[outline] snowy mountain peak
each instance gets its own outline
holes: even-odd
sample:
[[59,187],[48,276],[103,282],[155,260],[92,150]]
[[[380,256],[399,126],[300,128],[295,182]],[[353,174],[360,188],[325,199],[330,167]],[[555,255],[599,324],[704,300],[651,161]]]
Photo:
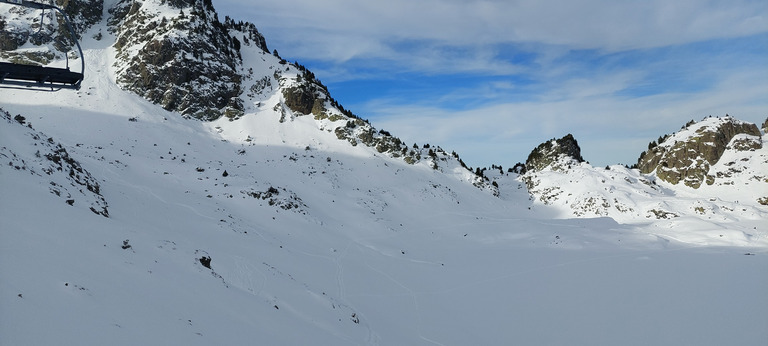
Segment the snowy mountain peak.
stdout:
[[[178,112],[185,116],[210,121],[222,119],[213,126],[224,132],[235,128],[240,136],[229,139],[252,142],[253,138],[274,137],[273,133],[281,133],[296,138],[301,148],[316,144],[316,138],[324,138],[326,132],[331,132],[337,141],[347,142],[351,147],[360,144],[378,153],[402,160],[410,164],[422,163],[442,172],[456,172],[461,179],[488,190],[495,188],[467,170],[455,170],[461,166],[457,155],[447,155],[442,149],[411,148],[388,132],[378,130],[340,105],[313,73],[298,63],[289,63],[274,52],[270,54],[264,38],[253,24],[240,22],[227,18],[221,23],[210,1],[172,1],[152,0],[140,2],[121,0],[109,9],[109,31],[115,34],[115,52],[114,73],[118,84],[125,89],[132,91],[167,110]],[[292,123],[301,117],[303,126],[316,129],[309,132],[287,134],[295,130]],[[285,125],[266,126],[263,122],[273,122]],[[263,129],[272,129],[272,134],[265,134]]]
[[574,150],[569,154],[562,153],[560,148],[578,148],[574,140],[548,141],[536,148],[530,156],[539,162],[544,162],[543,169],[530,169],[518,178],[527,188],[536,202],[558,208],[563,216],[589,217],[606,216],[622,222],[640,222],[645,219],[705,218],[710,219],[714,216],[734,220],[744,217],[755,220],[768,217],[768,175],[768,147],[763,145],[765,138],[753,124],[727,116],[722,118],[708,117],[698,123],[690,122],[674,135],[658,137],[660,143],[652,142],[648,151],[641,155],[639,170],[617,165],[598,168],[575,159],[580,153]]
[[559,139],[553,139],[545,142],[536,147],[529,155],[526,161],[526,170],[531,171],[540,171],[546,168],[550,168],[554,170],[562,170],[571,163],[580,163],[585,161],[581,155],[581,151],[577,141],[571,134],[569,134]]
[[[638,167],[642,173],[648,174],[653,172],[662,180],[675,184],[682,182],[686,185],[695,188],[699,187],[705,182],[709,185],[715,184],[716,175],[710,174],[710,167],[718,162],[726,151],[730,150],[743,151],[753,151],[763,147],[760,130],[755,124],[742,121],[729,116],[723,117],[708,117],[697,123],[692,121],[687,124],[679,131],[670,136],[659,137],[659,143],[651,142],[648,151],[642,153],[638,162]],[[746,135],[737,138],[741,134]]]

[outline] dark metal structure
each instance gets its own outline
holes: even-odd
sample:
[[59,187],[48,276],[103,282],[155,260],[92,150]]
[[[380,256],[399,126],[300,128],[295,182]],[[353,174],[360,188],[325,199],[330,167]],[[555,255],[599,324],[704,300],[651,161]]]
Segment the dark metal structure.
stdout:
[[47,9],[58,12],[64,20],[72,39],[76,45],[80,56],[81,66],[81,72],[70,71],[68,57],[67,60],[67,67],[63,68],[18,64],[4,62],[0,62],[0,87],[7,87],[8,84],[12,87],[26,87],[35,90],[47,90],[56,91],[62,89],[79,89],[84,78],[85,63],[82,50],[68,17],[61,9],[53,5],[45,4],[27,0],[0,0],[0,3],[6,3],[31,8],[43,10]]

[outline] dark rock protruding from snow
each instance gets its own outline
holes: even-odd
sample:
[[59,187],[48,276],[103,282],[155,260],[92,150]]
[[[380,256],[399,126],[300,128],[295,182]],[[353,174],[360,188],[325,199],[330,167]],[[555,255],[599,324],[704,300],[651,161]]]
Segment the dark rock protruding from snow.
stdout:
[[[727,115],[723,118],[715,117],[708,117],[698,123],[691,121],[678,132],[671,136],[664,138],[662,143],[653,142],[649,144],[649,150],[641,154],[637,165],[641,173],[648,174],[655,171],[658,178],[673,184],[677,184],[682,181],[686,185],[693,188],[699,188],[704,181],[710,185],[714,183],[716,177],[708,174],[711,166],[718,162],[725,151],[729,147],[735,150],[752,150],[762,148],[759,128],[754,124],[736,119]],[[732,145],[730,141],[740,134],[745,134],[752,137],[738,138]]]
[[98,215],[109,217],[108,205],[101,193],[101,187],[98,179],[82,166],[80,162],[60,143],[33,128],[22,115],[12,116],[0,107],[0,124],[8,127],[10,136],[3,138],[7,143],[0,147],[0,157],[8,161],[0,167],[0,176],[7,176],[9,182],[16,178],[16,174],[33,176],[38,182],[38,186],[64,201],[66,205],[85,208]]
[[[143,2],[124,0],[109,10],[111,15],[109,22],[110,28],[117,36],[115,47],[117,51],[117,82],[124,88],[130,90],[170,111],[176,111],[186,116],[204,120],[214,120],[222,116],[237,117],[243,114],[241,76],[237,69],[241,65],[240,44],[236,38],[229,35],[229,28],[218,20],[217,14],[208,1],[172,1],[150,0]],[[153,11],[162,5],[180,9],[172,16],[159,16]]]
[[[103,12],[104,0],[56,0],[55,2],[58,7],[62,8],[69,18],[76,35],[81,36],[88,28],[101,21]],[[60,31],[61,35],[67,35],[66,28],[62,26]],[[59,25],[64,25],[63,20],[59,20]]]
[[553,139],[543,143],[536,147],[529,155],[525,164],[526,171],[540,171],[556,162],[562,159],[567,159],[574,160],[578,162],[585,162],[581,155],[581,151],[577,141],[572,134],[568,134],[560,139]]

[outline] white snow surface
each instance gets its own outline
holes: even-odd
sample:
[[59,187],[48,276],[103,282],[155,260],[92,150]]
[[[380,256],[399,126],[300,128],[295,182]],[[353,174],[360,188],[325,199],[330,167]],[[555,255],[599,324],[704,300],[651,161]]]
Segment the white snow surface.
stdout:
[[[713,186],[704,191],[639,181],[654,179],[617,166],[607,170],[582,164],[567,173],[543,172],[537,178],[545,185],[562,189],[558,202],[548,205],[532,200],[521,178],[504,174],[491,177],[500,184],[500,197],[472,185],[463,172],[434,170],[423,161],[414,165],[341,140],[311,116],[298,116],[282,123],[271,105],[279,101],[279,91],[258,96],[241,120],[206,122],[186,120],[114,85],[114,53],[107,38],[95,42],[92,32],[107,32],[102,24],[83,36],[87,69],[82,91],[49,93],[0,89],[0,107],[27,122],[0,121],[0,329],[0,345],[495,345],[768,345],[768,228],[766,207],[738,201],[746,181],[735,178],[733,185]],[[46,174],[37,153],[52,149],[39,144],[51,138],[97,180],[109,210],[109,218],[90,211],[99,196],[69,184],[65,173]],[[610,213],[574,215],[572,204],[584,197],[610,198]],[[280,64],[271,55],[244,52],[244,66],[257,70],[254,82]],[[649,208],[679,215],[665,220],[647,216]],[[66,187],[69,197],[52,194],[51,182]],[[211,257],[211,269],[202,266],[201,257]],[[6,163],[25,163],[27,170]],[[617,205],[634,210],[619,213]]]

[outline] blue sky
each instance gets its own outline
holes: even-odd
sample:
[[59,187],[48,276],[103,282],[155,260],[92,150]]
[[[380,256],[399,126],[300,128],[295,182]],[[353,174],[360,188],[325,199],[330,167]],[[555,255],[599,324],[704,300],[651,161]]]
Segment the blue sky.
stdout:
[[728,114],[760,124],[768,117],[768,2],[763,0],[701,1],[625,1],[395,0],[384,1],[350,0],[246,0],[213,0],[220,14],[254,23],[266,37],[269,49],[277,49],[283,58],[303,64],[328,86],[332,95],[348,109],[406,141],[436,145],[456,151],[469,166],[500,164],[506,167],[525,160],[529,152],[542,141],[572,133],[580,143],[583,157],[595,165],[634,163],[650,141],[679,129],[688,120]]

